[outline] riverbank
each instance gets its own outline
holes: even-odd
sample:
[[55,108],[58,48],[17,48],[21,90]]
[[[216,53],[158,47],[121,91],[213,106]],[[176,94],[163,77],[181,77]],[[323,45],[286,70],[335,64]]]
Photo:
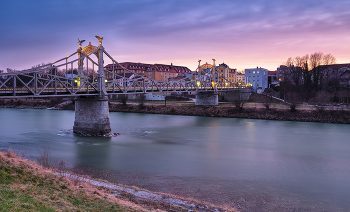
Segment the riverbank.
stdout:
[[292,112],[286,109],[272,109],[244,108],[240,110],[233,106],[210,107],[200,106],[170,106],[148,105],[141,106],[137,105],[110,104],[110,112],[121,112],[144,113],[158,114],[179,115],[197,116],[214,117],[240,118],[273,120],[294,121],[310,122],[333,123],[337,123],[350,124],[350,112],[343,110],[314,110],[310,111],[306,110],[299,110]]
[[[11,149],[9,150],[0,152],[0,211],[19,211],[23,210],[30,211],[191,211],[235,211],[230,208],[224,208],[192,200],[184,200],[172,195],[163,194],[159,194],[145,190],[141,190],[135,187],[126,187],[121,185],[117,185],[101,180],[94,180],[86,176],[83,177],[52,166],[49,168],[41,166],[31,161],[18,157]],[[49,159],[41,157],[41,159]]]
[[[177,104],[167,105],[153,104],[149,103],[145,104],[133,103],[124,105],[118,102],[110,102],[109,107],[109,112],[119,112],[142,113],[156,114],[179,115],[194,116],[217,117],[237,118],[260,119],[272,120],[293,121],[309,122],[332,123],[350,124],[350,111],[343,108],[330,109],[320,108],[312,108],[310,107],[306,109],[301,106],[297,106],[296,111],[292,112],[289,108],[283,105],[271,107],[268,109],[263,106],[263,104],[258,104],[258,106],[252,107],[252,105],[241,108],[237,108],[233,105],[228,103],[223,105],[207,107],[203,106],[196,106],[193,104]],[[13,100],[11,101],[1,102],[0,107],[19,108],[47,109],[68,110],[74,110],[75,108],[73,101],[60,102],[56,102],[52,100],[42,101],[33,101]]]

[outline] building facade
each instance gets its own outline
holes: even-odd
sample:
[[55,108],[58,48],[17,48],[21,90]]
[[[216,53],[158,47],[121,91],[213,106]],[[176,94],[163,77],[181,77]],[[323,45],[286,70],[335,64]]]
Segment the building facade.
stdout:
[[265,88],[268,88],[268,70],[260,67],[261,68],[256,67],[258,68],[249,69],[245,69],[245,75],[247,82],[247,84],[249,84],[252,86],[254,94],[255,93],[260,93],[264,92]]
[[275,88],[280,86],[280,82],[278,77],[277,76],[277,71],[268,71],[268,87],[271,88]]
[[223,63],[222,64],[218,64],[220,65],[216,67],[216,69],[218,73],[218,80],[220,83],[227,82],[235,83],[237,82],[236,73],[236,69],[231,69],[227,64]]
[[242,86],[245,85],[245,74],[238,72],[236,72],[236,81],[238,86]]
[[125,73],[129,73],[130,72],[126,70],[129,70],[137,74],[154,79],[154,80],[163,81],[168,81],[169,78],[172,78],[185,73],[191,73],[191,70],[186,67],[182,66],[167,65],[161,64],[150,64],[140,63],[124,62],[119,64],[122,66],[120,66],[117,64],[110,64],[106,66],[105,65],[106,74],[106,78],[108,79],[112,79],[114,74],[121,76],[123,76],[125,71]]
[[198,81],[208,82],[213,79],[215,78],[215,80],[217,79],[219,83],[237,83],[237,78],[236,74],[237,69],[231,69],[228,65],[224,63],[220,64],[217,66],[210,64],[206,63],[198,67],[197,72],[195,75],[195,80]]

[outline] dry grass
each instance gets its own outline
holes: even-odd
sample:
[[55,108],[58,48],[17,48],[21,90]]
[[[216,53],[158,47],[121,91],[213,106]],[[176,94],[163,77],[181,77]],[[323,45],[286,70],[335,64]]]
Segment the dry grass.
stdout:
[[[69,178],[53,174],[53,171],[60,171],[65,170],[65,164],[61,163],[56,164],[51,162],[49,148],[45,148],[38,160],[42,162],[46,167],[41,166],[29,160],[18,157],[14,151],[10,149],[5,152],[0,152],[0,211],[98,211],[189,211],[188,209],[167,203],[163,201],[150,198],[142,198],[127,192],[120,192],[116,198],[115,191],[101,186],[95,186],[84,181],[73,177]],[[151,192],[143,189],[143,191],[160,195],[165,199],[170,198],[186,201],[190,204],[196,204],[195,211],[234,211],[233,208],[216,206],[208,203],[197,201],[191,198],[184,198],[182,196]],[[92,173],[90,169],[83,169],[80,167],[69,171],[73,174],[88,178]],[[134,187],[128,187],[139,191],[141,189]],[[179,194],[186,190],[183,187]],[[107,181],[99,180],[108,183]]]
[[31,161],[17,157],[11,149],[6,152],[0,152],[0,211],[89,211],[149,211],[142,207],[133,203],[116,198],[107,190],[95,187],[85,182],[74,182],[67,178],[53,174],[50,170],[38,165]]

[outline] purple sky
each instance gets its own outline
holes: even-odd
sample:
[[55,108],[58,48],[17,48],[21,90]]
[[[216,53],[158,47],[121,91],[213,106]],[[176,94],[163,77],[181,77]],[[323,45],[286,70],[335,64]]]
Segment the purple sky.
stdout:
[[43,62],[51,62],[64,57],[78,49],[77,38],[86,39],[85,46],[90,41],[97,46],[99,41],[93,36],[98,35],[104,37],[103,46],[118,62],[126,62],[161,63],[187,66],[192,70],[196,69],[198,59],[211,64],[212,58],[216,59],[218,64],[224,62],[231,67],[240,70],[247,68],[261,67],[274,70],[289,57],[301,56],[316,52],[331,53],[336,57],[338,63],[350,63],[350,0],[295,0],[291,1],[273,0],[190,0],[127,0],[109,1],[97,0],[66,1],[13,0],[0,2],[0,71],[7,68],[26,69]]

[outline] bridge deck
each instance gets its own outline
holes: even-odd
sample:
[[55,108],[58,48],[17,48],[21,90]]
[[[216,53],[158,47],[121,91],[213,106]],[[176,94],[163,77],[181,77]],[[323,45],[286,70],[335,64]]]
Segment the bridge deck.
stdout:
[[[216,75],[214,74],[215,70],[207,75],[199,74],[200,80],[194,71],[191,77],[192,81],[182,80],[169,82],[157,81],[143,75],[138,74],[133,70],[128,70],[112,58],[105,50],[100,40],[100,45],[96,47],[90,45],[82,49],[81,43],[79,43],[79,49],[68,56],[54,62],[26,70],[9,73],[0,74],[0,98],[15,98],[38,97],[73,96],[78,96],[120,94],[146,93],[157,92],[189,92],[210,90],[221,91],[236,88],[235,84],[227,81],[223,82],[219,82]],[[124,69],[124,77],[119,76],[109,70],[104,69],[104,64],[103,55],[106,55],[113,63],[113,68],[115,64]],[[131,73],[133,77],[129,78],[125,77],[125,73]],[[93,66],[98,66],[97,77]],[[107,71],[113,78],[106,78]],[[99,61],[94,61],[92,56],[96,56]],[[78,74],[73,78],[73,71]],[[61,73],[64,69],[66,73]]]
[[[65,88],[46,88],[40,92],[40,94],[35,95],[29,90],[25,88],[15,88],[15,94],[13,89],[0,89],[0,99],[9,98],[18,98],[41,97],[52,97],[82,96],[94,96],[99,95],[99,92],[92,88],[86,89],[88,88],[80,88],[76,87],[72,89],[74,90],[69,90],[69,91]],[[165,92],[163,93],[172,92],[195,92],[199,89],[193,88],[186,89],[179,87],[165,89],[153,88],[144,89],[141,87],[135,87],[133,88],[125,89],[125,90],[118,88],[110,88],[106,90],[106,94],[127,94],[146,93]],[[220,91],[224,91],[230,89],[234,89],[237,87],[227,87],[222,89],[217,89]],[[199,90],[213,90],[210,86]]]

